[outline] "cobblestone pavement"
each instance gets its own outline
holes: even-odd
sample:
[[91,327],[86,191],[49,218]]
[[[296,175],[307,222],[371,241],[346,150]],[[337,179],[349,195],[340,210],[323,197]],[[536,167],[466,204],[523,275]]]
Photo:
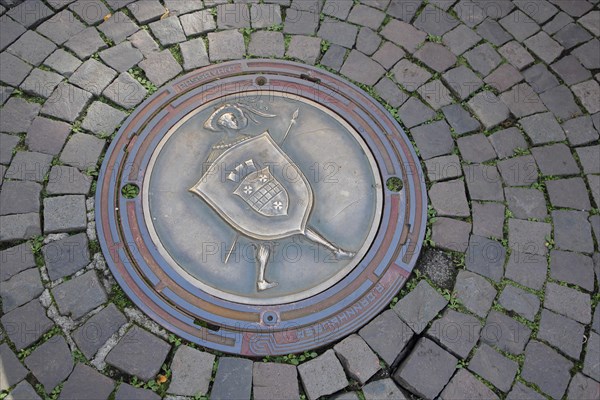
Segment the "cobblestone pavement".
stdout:
[[[600,15],[598,0],[246,0],[231,4],[224,0],[0,0],[0,92],[2,105],[0,127],[0,297],[0,399],[148,399],[169,398],[256,399],[398,399],[415,397],[449,399],[490,399],[600,399],[600,252],[600,43]],[[387,106],[413,140],[426,171],[430,203],[427,241],[417,272],[389,308],[355,334],[331,347],[302,355],[253,360],[225,356],[185,343],[157,326],[136,309],[115,284],[100,253],[94,225],[95,178],[104,153],[115,131],[135,106],[164,83],[185,72],[220,61],[249,57],[283,58],[317,65],[354,81]]]

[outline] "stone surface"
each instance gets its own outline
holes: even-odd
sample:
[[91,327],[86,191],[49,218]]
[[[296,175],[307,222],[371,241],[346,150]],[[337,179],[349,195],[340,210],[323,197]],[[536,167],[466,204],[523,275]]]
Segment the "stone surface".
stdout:
[[277,4],[252,4],[250,10],[251,24],[253,28],[258,29],[264,28],[268,28],[272,26],[281,24],[282,20],[281,7]]
[[[509,64],[503,64],[485,78],[485,82],[487,83],[500,92],[504,92],[519,82],[523,80],[523,77],[515,67]],[[512,105],[518,104],[521,108],[525,108],[524,105],[530,105],[535,102],[537,97],[535,94],[531,94],[531,89],[526,85],[519,85],[510,91]],[[521,93],[518,88],[524,88],[522,87],[528,88],[528,91]],[[502,100],[505,101],[503,96],[501,96]],[[537,102],[541,103],[538,97]],[[531,109],[528,113],[533,113]],[[514,111],[512,107],[510,111]],[[509,104],[505,102],[508,106]]]
[[[226,31],[208,34],[209,50],[210,61],[222,61],[226,60],[239,59],[243,57],[245,53],[245,46],[242,34],[234,30]],[[159,62],[156,67],[157,68],[161,67]]]
[[540,95],[541,99],[548,108],[557,118],[568,119],[581,115],[581,110],[577,104],[571,91],[565,85],[561,85],[552,88]]
[[144,25],[152,21],[159,19],[166,11],[162,5],[158,0],[145,0],[141,1],[137,1],[134,3],[127,6],[129,10],[140,24]]
[[121,123],[127,116],[125,113],[110,106],[105,103],[96,100],[88,109],[87,114],[83,121],[82,126],[83,128],[100,136],[109,136],[113,134]]
[[140,29],[124,12],[120,11],[115,13],[103,23],[98,26],[99,30],[110,39],[117,44],[121,43],[128,37],[137,32]]
[[182,26],[178,18],[174,16],[155,21],[149,24],[149,27],[153,34],[158,40],[162,46],[167,46],[186,41],[186,36]]
[[438,73],[444,72],[456,63],[456,56],[440,44],[428,42],[413,54],[416,58]]
[[0,51],[2,51],[8,46],[21,36],[26,30],[22,25],[6,15],[2,15],[0,18]]
[[458,274],[454,288],[454,292],[457,298],[466,309],[482,318],[486,316],[491,307],[497,292],[489,282],[479,275],[462,269]]
[[411,92],[415,91],[431,77],[431,74],[424,69],[406,59],[401,59],[393,68],[392,72],[396,81],[408,91]]
[[62,81],[63,77],[60,75],[50,71],[46,71],[36,68],[32,72],[21,85],[20,89],[27,93],[44,98],[48,98],[52,93],[58,84]]
[[142,52],[132,46],[130,42],[124,42],[99,53],[100,57],[106,64],[120,73],[125,72],[139,63],[143,58]]
[[62,149],[67,138],[71,131],[70,125],[66,123],[57,121],[42,117],[37,117],[28,129],[25,143],[31,151],[39,152],[54,155],[58,155]]
[[564,143],[560,143],[549,146],[533,148],[531,151],[542,174],[551,176],[566,175],[571,175],[579,173],[579,169],[573,157],[569,148]]
[[500,48],[498,51],[508,62],[518,69],[521,70],[532,64],[535,60],[531,55],[519,42],[515,41],[511,41]]
[[333,19],[326,18],[321,23],[318,35],[322,39],[334,44],[347,48],[352,48],[355,44],[358,31],[358,28],[354,25],[344,22],[337,21]]
[[340,71],[344,75],[351,79],[370,86],[375,84],[386,71],[377,63],[358,51],[353,50],[349,54]]
[[19,245],[8,248],[4,250],[0,251],[0,260],[2,263],[2,267],[0,270],[0,282],[4,281],[17,274],[28,269],[36,266],[32,250],[29,243],[24,243]]
[[215,357],[211,354],[197,350],[187,346],[180,346],[177,350],[173,358],[171,365],[172,374],[173,374],[171,383],[167,391],[172,394],[184,396],[195,396],[199,394],[207,394],[210,384]]
[[521,354],[530,338],[532,332],[528,327],[500,312],[494,310],[491,311],[481,332],[481,338],[483,342],[506,352],[514,354]]
[[60,394],[60,398],[66,400],[106,400],[114,389],[115,385],[113,380],[103,375],[91,367],[84,364],[78,363],[75,367],[69,378],[65,383]]
[[313,37],[294,35],[291,40],[286,53],[286,56],[300,60],[307,63],[307,64],[314,65],[320,54],[321,48],[321,39]]
[[44,198],[44,233],[75,232],[85,230],[87,226],[87,220],[85,204],[85,197],[80,195],[69,195],[65,196]]
[[296,367],[292,365],[273,363],[256,362],[253,366],[253,398],[257,400],[299,399],[298,373]]
[[78,194],[88,195],[92,182],[92,177],[83,174],[73,167],[61,166],[53,166],[49,174],[46,190],[48,194],[55,195]]
[[137,388],[132,386],[125,383],[121,383],[115,394],[115,400],[130,400],[134,399],[139,400],[160,400],[160,396],[148,389]]
[[439,216],[449,216],[466,217],[470,216],[470,211],[466,195],[464,182],[460,180],[455,180],[451,181],[443,182],[433,184],[429,192],[429,197],[432,205]]
[[403,393],[401,389],[397,387],[393,380],[389,378],[377,380],[371,382],[363,387],[362,389],[365,399],[366,400],[406,400],[408,399],[407,395]]
[[67,378],[73,369],[74,365],[70,350],[65,339],[61,335],[57,335],[37,348],[25,359],[25,363],[39,382],[43,385],[46,393],[50,393],[59,384]]
[[104,148],[105,140],[99,139],[91,135],[82,133],[76,133],[70,137],[60,157],[60,161],[66,164],[77,168],[82,171],[95,168],[99,158]]
[[51,68],[66,77],[69,77],[82,63],[79,59],[67,52],[62,49],[58,49],[50,55],[44,62],[44,66],[45,65]]
[[472,30],[461,24],[451,31],[447,33],[443,36],[443,42],[455,55],[459,55],[463,53],[472,47],[480,41],[481,37],[477,33]]
[[[106,342],[112,335],[118,331],[120,327],[127,323],[125,316],[118,310],[114,304],[110,304],[89,319],[83,325],[73,332],[73,338],[79,349],[88,359],[92,359],[96,353]],[[173,364],[172,368],[176,367]]]
[[139,50],[147,57],[154,53],[159,51],[159,47],[150,34],[145,30],[141,30],[129,37],[129,41]]
[[600,397],[600,383],[589,378],[588,378],[580,373],[577,373],[572,379],[568,389],[567,397],[574,399],[596,399]]
[[382,97],[387,103],[393,107],[398,107],[402,105],[407,99],[408,95],[398,88],[398,86],[390,79],[384,76],[374,87],[374,89],[378,95]]
[[449,218],[440,217],[436,219],[432,226],[432,240],[438,248],[454,251],[463,252],[467,249],[469,236],[471,231],[471,224],[466,222]]
[[404,360],[392,377],[402,386],[407,388],[412,392],[424,398],[435,398],[449,381],[453,374],[456,368],[457,360],[454,356],[444,350],[429,339],[422,338],[417,343],[411,354]]
[[[106,357],[106,362],[111,365],[131,375],[137,376],[142,380],[147,381],[153,378],[159,371],[170,349],[170,345],[161,339],[141,328],[134,325],[125,335]],[[152,353],[146,350],[152,348]]]
[[507,396],[506,399],[511,400],[542,400],[546,399],[546,397],[520,382],[516,382],[511,391]]
[[600,337],[597,333],[591,332],[589,336],[588,341],[586,347],[586,353],[584,362],[583,373],[589,376],[597,381],[600,380],[600,366],[597,361],[600,356]]
[[20,133],[27,132],[32,122],[39,112],[41,107],[40,104],[29,102],[21,98],[11,97],[0,111],[0,131],[7,133]]
[[391,367],[412,338],[414,334],[410,327],[403,322],[393,310],[386,310],[361,329],[358,333],[379,356],[384,361]]
[[[572,119],[562,124],[563,129],[567,136],[571,145],[581,145],[590,143],[598,139],[599,135],[597,131],[594,127],[592,119],[588,116],[584,116]],[[579,149],[577,149],[577,150],[579,154]]]
[[0,390],[6,390],[15,385],[26,377],[28,373],[27,369],[23,366],[7,344],[4,343],[0,345],[0,363],[3,368],[2,375],[3,373],[3,378],[0,382]]
[[356,49],[361,52],[367,55],[373,55],[378,49],[382,41],[381,37],[374,31],[366,27],[362,27],[356,39]]
[[490,238],[502,239],[504,235],[503,230],[504,222],[505,208],[502,204],[494,203],[485,203],[473,202],[472,205],[473,227],[473,234],[478,236]]
[[280,58],[284,56],[285,50],[284,39],[283,34],[279,32],[260,31],[252,34],[248,48],[248,53],[260,57],[276,57]]
[[595,113],[600,112],[600,84],[596,81],[590,80],[585,82],[580,83],[571,87],[572,91],[579,100],[585,109],[591,114]]
[[13,151],[19,143],[21,138],[17,137],[19,136],[0,133],[0,164],[10,164],[13,156]]
[[427,83],[422,86],[418,89],[418,92],[425,101],[435,110],[439,110],[439,109],[452,103],[453,101],[450,91],[440,80],[435,80]]
[[579,211],[556,210],[552,212],[552,216],[554,224],[554,240],[558,249],[584,252],[589,253],[593,253],[593,242],[590,224],[588,221],[588,213]]
[[509,108],[495,96],[492,92],[485,91],[477,94],[468,101],[468,106],[483,124],[486,129],[492,128],[506,120],[509,116]]
[[96,29],[92,27],[90,27],[81,32],[67,41],[64,46],[71,51],[81,59],[85,59],[91,56],[95,53],[107,47],[106,43],[104,41]]
[[588,79],[591,78],[591,73],[580,64],[576,57],[572,56],[568,56],[562,58],[553,64],[551,66],[552,70],[564,81],[564,83],[570,86]]
[[42,190],[42,186],[36,182],[20,181],[7,181],[3,186],[2,190],[0,193],[0,215],[21,214],[26,213],[39,212],[40,208],[40,195]]
[[551,63],[558,58],[564,49],[560,44],[555,41],[545,32],[538,32],[537,34],[524,41],[524,45],[538,57],[548,64]]
[[56,45],[49,40],[40,35],[34,31],[27,31],[15,42],[8,47],[7,51],[34,66],[38,66],[56,49]]
[[536,182],[538,178],[539,172],[534,159],[531,155],[521,156],[503,160],[497,163],[497,166],[504,182],[508,186],[529,186]]
[[94,270],[74,278],[57,286],[52,289],[52,294],[58,306],[60,313],[64,315],[69,315],[74,319],[78,319],[86,314],[90,311],[107,301],[107,297],[102,284],[98,279]]
[[448,384],[441,393],[439,398],[444,400],[457,399],[498,399],[498,396],[472,374],[465,369],[459,369]]
[[53,157],[51,155],[35,152],[22,151],[16,153],[8,169],[5,174],[5,179],[42,182],[50,169],[50,165]]
[[527,347],[525,354],[525,359],[522,370],[521,377],[527,381],[535,384],[545,393],[555,398],[561,398],[566,391],[570,378],[569,370],[572,368],[573,364],[565,358],[560,355],[549,347],[539,342],[532,340]]
[[402,47],[408,52],[412,53],[425,41],[426,33],[415,28],[409,24],[395,19],[392,19],[380,32],[383,37]]
[[551,234],[551,226],[547,223],[520,220],[511,218],[508,222],[509,234],[509,247],[514,251],[530,254],[547,255],[547,250],[546,243]]
[[347,380],[342,366],[336,357],[334,351],[329,350],[318,357],[298,366],[298,371],[300,375],[304,389],[309,400],[315,400],[320,397],[332,394],[346,387],[349,383]]
[[407,101],[398,109],[398,114],[400,118],[406,126],[410,128],[421,124],[433,118],[435,115],[434,111],[415,97],[409,97]]
[[460,161],[457,155],[450,155],[448,156],[442,156],[430,159],[425,162],[426,167],[429,180],[432,181],[437,181],[455,178],[462,176],[462,169]]
[[[118,105],[125,108],[130,109],[138,105],[145,97],[147,93],[146,89],[136,80],[127,73],[122,73],[104,90],[103,95]],[[184,53],[183,47],[181,52]]]
[[483,164],[473,164],[469,165],[463,165],[463,170],[470,197],[473,200],[504,201],[504,195],[502,189],[502,185],[501,178],[496,167]]
[[144,71],[149,80],[158,88],[179,74],[182,70],[182,68],[173,56],[169,50],[162,50],[164,51],[152,53],[144,60],[139,65]]
[[203,38],[197,38],[180,44],[180,48],[183,59],[184,65],[183,63],[184,70],[188,71],[202,67],[210,64],[207,50]]
[[579,358],[582,350],[584,338],[584,326],[570,319],[547,310],[542,309],[540,324],[537,338],[545,341],[570,357],[575,359]]
[[311,11],[294,9],[291,8],[287,10],[284,25],[283,32],[287,34],[308,35],[313,35],[315,34],[320,20],[319,15]]
[[556,207],[577,209],[582,210],[590,210],[591,206],[587,193],[587,188],[582,178],[571,178],[569,179],[554,180],[546,182],[546,184],[551,204]]
[[15,346],[16,350],[20,350],[29,346],[41,338],[43,334],[50,330],[54,323],[46,317],[45,309],[41,305],[37,299],[36,299],[10,312],[3,315],[0,319],[0,321],[6,330],[6,334]]
[[363,385],[374,375],[381,369],[378,358],[373,352],[362,338],[357,335],[351,335],[334,346],[334,350],[338,358],[349,376]]
[[597,157],[600,152],[600,146],[591,146],[587,147],[582,147],[576,148],[577,155],[582,165],[584,173],[588,174],[592,173],[596,174],[600,174],[600,159]]
[[540,30],[539,24],[537,24],[523,12],[521,10],[517,10],[502,19],[499,22],[514,38],[521,42]]
[[502,292],[498,301],[501,306],[508,311],[517,313],[526,319],[533,322],[540,306],[540,299],[535,295],[517,287],[511,285],[507,285]]
[[489,75],[501,62],[501,57],[488,43],[484,43],[465,53],[464,54],[465,59],[467,60],[473,69],[485,76]]
[[412,135],[420,152],[421,157],[425,159],[429,159],[434,157],[451,153],[454,147],[454,142],[452,138],[449,125],[444,120],[438,121],[412,129]]
[[435,291],[426,281],[421,280],[414,290],[398,301],[393,309],[410,328],[418,334],[424,331],[430,322],[448,303],[446,299]]
[[87,235],[80,233],[45,245],[42,249],[42,253],[44,257],[44,261],[47,268],[50,279],[55,280],[73,274],[91,262],[88,247]]
[[467,136],[457,139],[457,144],[464,161],[475,163],[480,163],[492,160],[492,159],[496,158],[496,154],[491,144],[485,135],[481,134],[474,134],[476,135]]
[[8,280],[0,283],[0,296],[2,299],[2,309],[4,313],[9,312],[21,306],[39,296],[44,290],[39,272],[35,267],[19,273]]
[[92,97],[92,93],[64,82],[59,84],[42,108],[41,113],[53,117],[69,122],[73,122],[77,119]]
[[470,239],[465,261],[465,265],[467,269],[489,278],[497,282],[499,282],[503,276],[503,267],[506,255],[504,248],[497,242],[480,236],[472,235]]
[[546,279],[547,271],[547,261],[545,257],[539,255],[522,253],[515,251],[511,253],[509,260],[506,265],[505,277],[517,283],[535,290],[541,290]]
[[519,366],[516,362],[507,358],[486,344],[482,344],[477,350],[473,356],[469,364],[469,369],[485,379],[504,392],[508,392],[516,375]]
[[589,324],[591,321],[591,309],[590,296],[568,287],[558,285],[549,281],[546,286],[544,303],[544,307],[548,309],[575,320],[584,324]]
[[473,348],[479,339],[481,325],[477,318],[467,314],[460,313],[451,309],[446,309],[441,317],[433,322],[425,334],[459,358],[466,359]]
[[474,118],[459,104],[452,104],[441,108],[447,121],[450,125],[454,134],[460,135],[472,132],[478,130],[481,126],[479,122]]
[[69,5],[69,9],[78,15],[83,21],[89,25],[94,25],[102,21],[106,15],[110,14],[109,10],[103,2],[99,0],[77,0],[77,1]]
[[571,53],[576,56],[583,66],[589,69],[596,69],[600,68],[600,51],[598,47],[600,43],[597,39],[594,39],[573,50]]
[[9,242],[17,240],[29,239],[41,234],[40,213],[28,213],[26,214],[20,214],[5,216],[0,216],[0,242]]

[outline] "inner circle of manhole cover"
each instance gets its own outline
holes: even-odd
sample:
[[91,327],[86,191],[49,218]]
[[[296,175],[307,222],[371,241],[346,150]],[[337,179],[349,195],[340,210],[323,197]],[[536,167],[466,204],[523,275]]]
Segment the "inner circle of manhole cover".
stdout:
[[426,225],[426,195],[422,169],[409,140],[390,114],[360,89],[327,72],[296,63],[267,60],[247,60],[215,65],[193,72],[165,86],[146,101],[124,123],[106,155],[99,178],[96,197],[97,227],[104,255],[118,283],[137,306],[166,329],[190,341],[219,351],[254,356],[288,354],[319,347],[356,331],[385,307],[404,284],[418,257]]

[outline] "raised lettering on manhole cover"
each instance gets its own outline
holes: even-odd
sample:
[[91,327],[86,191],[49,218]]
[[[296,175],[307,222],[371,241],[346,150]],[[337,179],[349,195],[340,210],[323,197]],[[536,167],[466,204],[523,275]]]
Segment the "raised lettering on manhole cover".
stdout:
[[426,225],[426,192],[420,164],[407,137],[386,110],[358,88],[325,71],[290,62],[249,60],[216,65],[196,71],[162,88],[138,108],[123,125],[105,157],[97,190],[97,225],[104,254],[117,281],[136,305],[168,330],[192,342],[221,351],[253,356],[294,353],[322,346],[358,330],[386,306],[404,284],[418,257]]

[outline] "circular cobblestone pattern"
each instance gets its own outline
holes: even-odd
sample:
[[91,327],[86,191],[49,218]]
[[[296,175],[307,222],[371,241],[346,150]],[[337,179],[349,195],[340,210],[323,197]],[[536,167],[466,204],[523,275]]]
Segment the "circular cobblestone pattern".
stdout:
[[[600,11],[596,0],[35,0],[0,0],[0,325],[0,399],[328,399],[598,399],[600,395],[600,251],[600,42]],[[421,257],[411,277],[382,313],[342,340],[302,353],[253,358],[225,355],[168,332],[135,306],[116,282],[102,254],[94,222],[99,168],[118,130],[137,106],[167,83],[197,69],[227,61],[257,58],[285,59],[320,68],[352,82],[381,103],[404,129],[419,155],[429,198],[427,231]],[[136,188],[127,187],[125,193],[135,196]]]

